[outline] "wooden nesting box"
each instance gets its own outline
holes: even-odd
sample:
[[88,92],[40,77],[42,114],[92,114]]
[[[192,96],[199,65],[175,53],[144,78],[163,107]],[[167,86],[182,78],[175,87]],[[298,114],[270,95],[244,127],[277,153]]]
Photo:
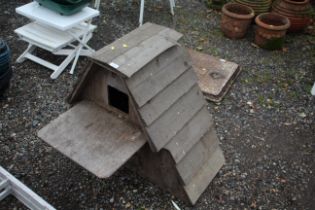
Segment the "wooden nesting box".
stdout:
[[224,163],[224,157],[220,149],[213,122],[202,94],[188,54],[177,42],[183,35],[173,30],[154,24],[148,23],[118,40],[96,52],[87,67],[85,73],[69,98],[69,102],[73,107],[39,131],[39,137],[70,158],[100,178],[106,178],[110,176],[130,159],[129,166],[158,185],[169,190],[178,197],[194,204]]

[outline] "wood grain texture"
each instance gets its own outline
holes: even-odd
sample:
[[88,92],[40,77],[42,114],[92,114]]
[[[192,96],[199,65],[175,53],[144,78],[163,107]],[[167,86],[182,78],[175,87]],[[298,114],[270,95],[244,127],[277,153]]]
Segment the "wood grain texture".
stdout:
[[219,146],[219,142],[215,132],[214,128],[210,128],[210,130],[203,136],[201,140],[194,145],[194,146],[185,156],[176,166],[183,182],[186,185],[190,183],[192,179],[196,174],[200,172],[200,170],[212,154]]
[[158,93],[164,89],[173,82],[184,72],[191,67],[187,60],[185,56],[179,56],[172,62],[169,65],[162,69],[151,74],[150,75],[147,79],[132,89],[129,85],[128,87],[133,95],[135,99],[136,104],[140,107],[141,107],[150,100],[155,97]]
[[207,109],[207,107],[203,107],[181,130],[177,135],[173,137],[165,147],[172,155],[176,163],[179,163],[192,148],[196,143],[200,141],[203,136],[210,130],[208,129],[214,129],[213,121],[212,118]]
[[110,176],[117,170],[136,152],[144,145],[146,141],[139,129],[134,126],[125,119],[120,118],[91,102],[83,101],[74,106],[69,110],[61,115],[39,131],[38,136],[53,147],[92,173],[101,178],[106,178]]
[[172,106],[168,110],[163,113],[163,115],[147,128],[147,131],[153,144],[155,145],[155,150],[158,151],[162,148],[184,127],[187,122],[191,120],[196,113],[205,105],[202,94],[198,86],[199,85],[194,85],[189,92],[184,95]]
[[195,74],[192,69],[190,69],[183,73],[178,79],[168,86],[142,107],[139,110],[140,113],[142,118],[147,126],[151,124],[153,122],[166,110],[172,105],[181,97],[190,90],[191,87],[196,84],[197,80]]
[[116,65],[117,65],[117,70],[128,77],[130,77],[154,59],[159,55],[171,47],[176,45],[176,42],[171,41],[161,37],[162,36],[156,35],[155,35],[142,42],[125,53],[116,58],[112,61],[110,61]]
[[215,101],[221,101],[230,88],[232,84],[240,72],[240,68],[239,68],[238,64],[224,60],[224,59],[217,58],[207,54],[202,53],[189,49],[188,51],[192,60],[194,69],[197,75],[199,81],[199,85],[202,91],[208,100]]
[[149,78],[154,74],[155,74],[170,65],[174,60],[180,56],[182,56],[183,51],[181,50],[179,46],[175,46],[167,50],[158,56],[139,71],[135,73],[132,77],[127,79],[128,86],[130,89],[134,89],[139,85]]
[[81,100],[82,92],[84,89],[88,80],[89,80],[90,76],[93,75],[93,70],[97,67],[94,67],[98,64],[95,64],[91,61],[89,61],[84,68],[84,72],[83,74],[77,82],[74,87],[72,92],[68,95],[67,99],[66,99],[69,104],[73,104]]
[[212,180],[216,175],[219,171],[222,166],[224,165],[225,161],[223,154],[220,148],[218,147],[201,169],[192,180],[189,184],[184,187],[185,190],[189,198],[191,203],[194,205],[197,201],[201,195],[206,189]]
[[[138,45],[145,40],[151,37],[164,29],[164,27],[150,23],[146,23],[141,27],[137,28],[124,36],[118,39],[112,43],[106,46],[99,50],[93,55],[93,59],[97,60],[103,63],[108,63],[115,59],[117,57],[123,54],[132,48]],[[127,45],[129,47],[123,47]]]
[[177,197],[188,203],[191,202],[187,196],[176,169],[175,164],[169,152],[165,150],[161,150],[160,152],[152,152],[148,144],[145,144],[128,162],[126,166],[141,176],[147,178],[163,190],[167,190]]
[[[147,23],[142,26],[136,29],[119,39],[98,51],[93,55],[93,59],[100,62],[105,63],[110,63],[112,62],[121,66],[126,65],[129,60],[128,58],[133,55],[134,56],[138,54],[139,50],[144,48],[135,49],[149,41],[148,40],[155,36],[158,37],[159,41],[163,40],[167,41],[171,43],[177,43],[175,42],[183,36],[174,30],[158,25],[150,23]],[[125,73],[127,72],[127,77],[132,72],[131,70],[127,71],[127,70],[123,68],[118,68],[115,70]],[[134,70],[137,71],[141,68]]]

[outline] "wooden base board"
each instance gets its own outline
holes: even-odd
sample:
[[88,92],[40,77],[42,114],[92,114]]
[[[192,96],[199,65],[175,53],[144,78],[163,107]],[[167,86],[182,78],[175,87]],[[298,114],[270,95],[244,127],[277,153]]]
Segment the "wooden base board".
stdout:
[[214,57],[210,55],[198,52],[189,48],[188,51],[192,60],[194,69],[198,77],[198,82],[201,89],[206,98],[211,101],[217,102],[221,101],[228,91],[240,72],[240,68],[239,68],[238,64]]
[[100,178],[108,178],[126,162],[144,145],[146,141],[139,129],[129,123],[126,119],[120,118],[116,115],[97,105],[92,102],[82,101],[74,106],[66,112],[61,115],[39,131],[38,136],[53,147],[95,175]]

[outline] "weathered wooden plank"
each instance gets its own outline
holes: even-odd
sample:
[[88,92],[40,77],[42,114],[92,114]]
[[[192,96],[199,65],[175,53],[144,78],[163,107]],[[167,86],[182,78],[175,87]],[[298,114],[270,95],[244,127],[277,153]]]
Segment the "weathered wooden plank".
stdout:
[[164,29],[158,33],[161,37],[162,36],[167,39],[172,39],[173,41],[177,41],[184,35],[176,31],[169,28],[166,28]]
[[184,186],[184,188],[189,198],[191,203],[194,205],[197,201],[200,196],[205,190],[223,165],[224,165],[225,161],[223,154],[220,148],[218,147],[217,149],[212,155],[202,168],[191,181],[188,185]]
[[183,51],[179,46],[175,46],[167,50],[158,56],[143,68],[139,71],[135,73],[132,77],[126,80],[128,85],[129,89],[135,89],[138,85],[142,83],[153,75],[162,70],[166,67],[170,65],[175,59],[183,55]]
[[219,142],[214,128],[212,127],[202,138],[199,142],[197,142],[194,146],[186,155],[176,166],[177,169],[180,175],[182,180],[185,185],[189,184],[191,180],[199,171],[212,154],[219,146]]
[[85,67],[84,68],[84,72],[80,79],[75,85],[73,91],[69,94],[67,98],[67,102],[70,104],[72,104],[80,100],[80,98],[89,78],[92,74],[93,76],[93,72],[97,65],[90,61],[89,61]]
[[213,122],[212,118],[207,109],[207,107],[205,107],[199,111],[182,129],[177,135],[173,137],[170,141],[165,147],[172,155],[176,163],[179,163],[192,148],[196,143],[200,141],[203,136],[211,129],[215,129],[214,128],[210,126],[213,126]]
[[153,150],[158,151],[166,145],[184,126],[205,104],[203,97],[198,85],[193,86],[189,92],[184,95],[174,104],[159,117],[154,123],[147,127],[147,131],[151,141],[155,148],[152,148]]
[[120,72],[128,77],[130,77],[139,70],[146,65],[156,57],[166,50],[176,45],[176,43],[168,40],[158,35],[155,35],[146,40],[142,42],[138,45],[128,51],[120,56],[114,59],[112,62],[116,67],[115,68]]
[[91,102],[82,101],[61,115],[39,131],[38,136],[62,153],[74,161],[100,178],[106,178],[110,176],[117,170],[136,152],[144,145],[146,141],[139,129],[132,125],[126,120],[115,115],[98,106]]
[[158,35],[162,37],[176,41],[182,37],[182,35],[174,30],[158,25],[150,23],[147,23],[142,26],[132,31],[126,35],[110,44],[101,49],[94,54],[93,59],[97,60],[104,63],[109,63],[119,56],[125,53],[142,42],[155,35]]
[[170,191],[174,195],[178,198],[189,203],[190,201],[187,196],[178,174],[175,164],[172,157],[168,151],[163,149],[159,152],[152,152],[148,144],[145,144],[128,162],[126,166],[143,177],[147,178],[153,183],[158,185],[161,189]]
[[137,86],[133,89],[129,88],[138,106],[141,107],[150,100],[157,94],[164,89],[180,76],[181,74],[191,67],[187,60],[185,56],[179,56],[165,68],[158,71],[153,74],[143,82]]
[[196,84],[197,80],[196,76],[193,70],[189,69],[181,75],[178,79],[168,86],[151,100],[142,107],[139,110],[141,116],[147,126],[151,124],[154,121],[166,110],[173,104],[182,96],[189,91],[192,86]]
[[85,87],[82,91],[82,99],[92,101],[102,106],[107,106],[108,104],[107,82],[109,75],[112,72],[106,71],[102,71],[100,67],[98,68],[93,70],[93,72],[85,82],[86,83]]
[[230,88],[232,84],[240,72],[239,66],[235,63],[227,61],[223,59],[216,58],[210,55],[205,54],[189,49],[188,51],[191,57],[193,64],[194,69],[197,75],[199,81],[199,85],[202,91],[208,100],[215,101],[221,101]]
[[124,36],[118,39],[112,43],[106,46],[99,50],[93,55],[93,59],[97,60],[104,63],[108,63],[110,62],[118,56],[119,56],[134,47],[141,43],[143,41],[158,33],[164,29],[164,27],[150,23],[145,23],[145,24],[138,28],[137,28]]

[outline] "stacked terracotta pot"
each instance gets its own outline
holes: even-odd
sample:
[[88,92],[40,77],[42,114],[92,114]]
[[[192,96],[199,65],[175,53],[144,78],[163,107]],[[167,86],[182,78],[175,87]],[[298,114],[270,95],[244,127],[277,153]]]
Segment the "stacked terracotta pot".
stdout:
[[253,9],[247,6],[235,3],[228,3],[223,6],[222,10],[221,29],[225,36],[232,39],[237,39],[242,38],[244,37],[251,22],[255,15]]
[[252,8],[255,12],[256,15],[258,15],[262,13],[265,13],[269,11],[272,3],[272,0],[234,0],[234,2],[245,5]]
[[272,12],[286,17],[290,20],[291,24],[289,31],[294,32],[300,31],[304,29],[310,22],[311,21],[312,7],[309,1],[310,0],[275,0],[272,6]]
[[290,22],[289,19],[283,16],[277,14],[269,13],[265,13],[257,16],[255,20],[257,27],[255,34],[255,43],[262,48],[266,49],[271,50],[281,49],[283,47],[285,35],[287,30],[290,26]]

